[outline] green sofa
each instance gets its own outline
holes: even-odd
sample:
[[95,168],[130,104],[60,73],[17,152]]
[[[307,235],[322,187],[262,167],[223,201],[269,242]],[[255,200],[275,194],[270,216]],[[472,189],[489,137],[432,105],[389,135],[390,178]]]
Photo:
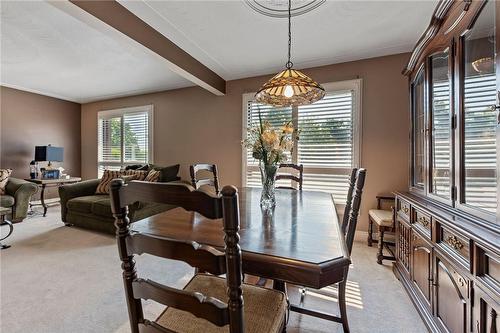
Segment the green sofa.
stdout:
[[[110,199],[108,194],[95,194],[98,185],[100,181],[99,179],[94,179],[66,185],[59,187],[59,194],[61,202],[61,217],[63,222],[67,225],[71,225],[111,234],[115,233],[114,219],[112,215]],[[137,202],[129,207],[129,216],[132,222],[148,217],[173,208],[175,206],[155,203],[145,203]]]
[[14,222],[19,222],[23,220],[27,215],[29,207],[31,196],[37,192],[38,188],[35,184],[24,180],[12,177],[9,177],[8,181],[5,188],[5,194],[0,195],[0,207],[10,208],[12,211],[12,216],[9,218]]

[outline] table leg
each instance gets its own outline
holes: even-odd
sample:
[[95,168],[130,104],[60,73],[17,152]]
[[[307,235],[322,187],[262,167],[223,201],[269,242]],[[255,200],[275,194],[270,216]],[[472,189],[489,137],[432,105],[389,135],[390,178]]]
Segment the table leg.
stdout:
[[[9,227],[9,230],[8,234],[4,237],[0,239],[0,240],[1,241],[7,238],[12,234],[13,230],[13,223],[8,220],[2,219],[2,223],[6,223]],[[10,245],[8,245],[2,244],[0,241],[0,248],[2,250],[10,247]]]
[[41,189],[41,198],[40,196],[41,203],[42,207],[43,205],[44,210],[43,217],[46,217],[47,210],[48,206],[45,204],[44,197],[45,189],[46,185],[44,184],[42,184]]

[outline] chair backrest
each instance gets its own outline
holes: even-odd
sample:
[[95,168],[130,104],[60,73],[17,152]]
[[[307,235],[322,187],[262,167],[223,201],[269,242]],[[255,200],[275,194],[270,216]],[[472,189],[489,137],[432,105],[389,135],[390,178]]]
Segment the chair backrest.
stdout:
[[[123,179],[114,179],[111,184],[110,194],[113,214],[115,218],[116,234],[120,258],[122,262],[123,277],[132,333],[145,332],[171,332],[159,324],[144,318],[141,299],[150,299],[170,307],[190,312],[219,326],[230,325],[230,333],[244,333],[243,320],[242,273],[241,250],[239,244],[239,213],[237,188],[226,185],[222,190],[222,196],[213,195],[205,192],[194,190],[189,185],[133,181],[125,185]],[[163,203],[179,206],[189,211],[197,212],[211,219],[223,219],[224,230],[225,252],[190,241],[180,241],[147,234],[131,233],[129,228],[128,205],[138,201]],[[215,275],[226,274],[228,303],[198,293],[175,289],[153,281],[138,278],[133,257],[143,253],[186,262],[192,266]]]
[[352,202],[352,198],[356,181],[358,168],[353,168],[351,172],[351,175],[349,181],[349,187],[347,195],[347,197],[342,223],[342,232],[346,233],[346,228],[349,220],[349,216],[351,208]]
[[[219,195],[219,185],[217,165],[213,164],[195,164],[190,166],[190,173],[192,186],[198,189],[202,186],[207,185],[215,187],[215,193]],[[213,178],[201,179],[197,179],[197,173],[202,170],[207,171],[212,173]]]
[[[303,184],[303,166],[302,164],[298,165],[294,164],[280,164],[278,170],[284,168],[290,168],[294,169],[298,172],[299,176],[297,177],[296,175],[292,174],[277,174],[276,179],[277,180],[284,179],[294,181],[298,184],[299,188],[299,190],[302,190]],[[278,188],[280,188],[297,189],[292,186],[288,187],[282,186],[278,186]]]
[[354,194],[351,209],[349,215],[349,219],[346,228],[344,232],[347,246],[350,255],[352,250],[355,232],[358,219],[361,202],[362,194],[365,182],[366,173],[366,169],[361,168],[357,172],[356,180],[354,190]]

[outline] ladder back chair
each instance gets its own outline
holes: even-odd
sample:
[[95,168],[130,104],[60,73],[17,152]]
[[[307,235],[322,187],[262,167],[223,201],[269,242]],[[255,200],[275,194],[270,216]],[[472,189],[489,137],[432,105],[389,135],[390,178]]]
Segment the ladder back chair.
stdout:
[[[359,213],[366,174],[366,169],[361,168],[359,169],[353,169],[351,174],[349,186],[348,197],[349,211],[344,211],[344,218],[341,225],[341,231],[344,235],[345,241],[350,256],[352,250]],[[345,268],[343,281],[338,283],[338,298],[340,313],[340,318],[327,313],[308,309],[303,307],[304,294],[301,295],[301,301],[299,305],[292,305],[292,310],[301,313],[341,323],[344,331],[346,333],[350,332],[347,318],[346,291],[347,279],[349,266]]]
[[[219,188],[220,190],[218,175],[217,164],[194,164],[190,165],[190,169],[191,183],[194,188],[198,189],[202,186],[207,185],[215,187],[215,193],[219,195]],[[208,178],[200,179],[197,178],[197,173],[200,171],[207,171],[212,173],[212,178]]]
[[[303,184],[303,166],[302,164],[298,165],[294,164],[280,164],[278,170],[284,168],[290,168],[295,170],[298,172],[299,176],[289,173],[291,174],[281,174],[277,173],[276,180],[291,180],[292,184],[291,185],[295,182],[298,184],[299,190],[302,190]],[[277,188],[281,188],[292,189],[296,190],[296,188],[292,186],[277,186]]]
[[[122,179],[112,180],[110,194],[115,222],[119,255],[122,262],[123,278],[131,328],[131,333],[218,332],[242,333],[247,332],[279,332],[283,329],[286,306],[285,294],[259,287],[242,284],[242,267],[241,250],[239,244],[239,213],[237,188],[230,186],[224,186],[221,197],[201,191],[194,190],[187,184],[173,184],[132,181],[126,185]],[[191,241],[184,241],[130,231],[129,227],[128,206],[138,201],[171,204],[202,215],[210,219],[222,219],[225,245],[224,252],[212,247]],[[182,290],[169,287],[148,279],[139,278],[135,266],[134,255],[140,255],[146,253],[170,259],[183,261],[192,266],[212,274],[196,274]],[[154,322],[144,318],[142,303],[143,299],[153,300],[166,306],[166,309]],[[226,279],[216,276],[226,274]]]

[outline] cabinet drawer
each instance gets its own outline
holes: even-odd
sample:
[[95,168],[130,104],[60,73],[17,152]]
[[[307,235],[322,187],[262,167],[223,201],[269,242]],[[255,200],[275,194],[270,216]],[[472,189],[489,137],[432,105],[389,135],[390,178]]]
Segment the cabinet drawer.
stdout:
[[410,211],[411,213],[410,204],[404,200],[398,199],[398,211],[402,217],[406,217],[406,218],[409,222],[410,216]]
[[438,242],[446,252],[450,253],[450,254],[463,260],[467,269],[469,269],[470,262],[469,251],[469,240],[446,227],[440,225],[438,231]]
[[426,214],[421,211],[415,208],[414,213],[414,217],[413,221],[414,225],[418,228],[426,235],[430,238],[432,226],[431,225],[431,219],[430,215]]
[[474,264],[475,262],[475,269],[474,269],[476,276],[480,279],[482,283],[487,284],[495,290],[500,290],[500,255],[485,250],[480,246],[476,244],[473,252],[475,257]]

